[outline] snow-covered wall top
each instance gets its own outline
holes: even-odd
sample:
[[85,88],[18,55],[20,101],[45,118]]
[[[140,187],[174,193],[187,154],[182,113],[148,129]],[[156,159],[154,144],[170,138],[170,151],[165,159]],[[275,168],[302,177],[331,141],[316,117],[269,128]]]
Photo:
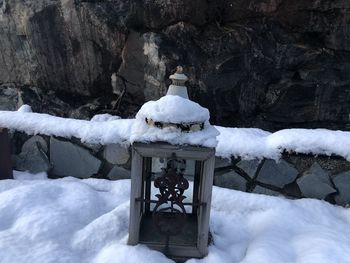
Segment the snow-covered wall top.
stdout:
[[[217,138],[216,155],[222,157],[228,158],[232,156],[241,157],[244,159],[264,158],[279,159],[281,155],[284,151],[308,154],[313,154],[336,155],[341,156],[350,161],[350,132],[325,130],[326,129],[289,129],[271,133],[259,129],[251,128],[229,128],[214,126],[220,133]],[[58,136],[68,138],[74,137],[79,138],[84,142],[90,143],[109,144],[115,143],[125,145],[130,145],[138,137],[135,133],[136,119],[96,118],[100,121],[90,121],[62,118],[49,115],[29,112],[20,112],[0,111],[0,127],[7,128],[31,134],[39,134],[51,136]],[[207,146],[215,145],[215,141],[209,140],[207,135],[211,136],[217,132],[213,127],[208,134],[198,134],[193,137],[190,133],[180,139],[175,131],[166,133],[165,141],[169,142],[174,139],[174,143],[184,144],[189,143]],[[162,140],[162,134],[159,133],[149,140]]]
[[336,155],[341,156],[350,161],[350,132],[339,131],[335,131],[324,129],[287,129],[272,133],[267,132],[259,129],[251,128],[228,128],[216,126],[220,133],[218,137],[217,155],[222,157],[239,156],[244,159],[267,158],[278,160],[284,151],[307,154],[322,155]]

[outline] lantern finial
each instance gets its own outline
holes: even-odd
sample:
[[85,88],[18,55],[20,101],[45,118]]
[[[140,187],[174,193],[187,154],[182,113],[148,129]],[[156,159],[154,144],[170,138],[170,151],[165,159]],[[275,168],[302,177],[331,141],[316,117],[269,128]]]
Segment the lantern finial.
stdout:
[[177,65],[176,72],[178,74],[183,74],[183,67],[179,65],[178,67]]
[[177,66],[176,71],[174,74],[169,77],[172,81],[172,85],[170,85],[168,90],[167,95],[175,95],[188,99],[189,97],[188,98],[187,86],[186,88],[185,83],[188,79],[188,77],[184,74],[183,73],[183,67],[181,66]]

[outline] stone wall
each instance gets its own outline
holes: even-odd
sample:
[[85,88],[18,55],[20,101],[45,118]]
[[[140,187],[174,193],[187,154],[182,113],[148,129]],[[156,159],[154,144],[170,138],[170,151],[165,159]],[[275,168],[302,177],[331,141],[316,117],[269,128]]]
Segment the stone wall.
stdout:
[[[313,198],[322,199],[334,204],[345,205],[350,204],[350,163],[344,159],[336,156],[317,156],[298,154],[284,154],[279,162],[268,159],[247,161],[239,158],[226,159],[216,158],[214,185],[242,191],[271,195],[281,195],[291,198]],[[47,172],[50,178],[58,178],[68,176],[83,178],[100,178],[114,180],[130,178],[131,157],[129,148],[118,145],[94,145],[81,143],[79,139],[67,139],[44,136],[29,136],[17,132],[12,135],[13,149],[13,159],[14,169],[35,173],[42,172]]]
[[277,162],[271,159],[255,160],[248,161],[235,158],[231,160],[223,160],[217,157],[214,184],[218,186],[249,192],[272,195],[283,195],[290,198],[315,198],[324,200],[341,205],[346,205],[350,203],[350,163],[342,158],[334,156],[318,156],[298,154],[284,154],[281,160]]
[[89,178],[99,178],[115,180],[120,179],[130,178],[130,165],[131,161],[130,154],[130,149],[116,144],[103,146],[96,144],[89,144],[81,143],[79,139],[72,138],[71,140],[53,137],[37,135],[32,137],[21,133],[16,132],[12,137],[13,145],[13,164],[15,170],[28,171],[32,173],[47,172],[50,178],[59,178],[69,176],[77,177],[82,179]]

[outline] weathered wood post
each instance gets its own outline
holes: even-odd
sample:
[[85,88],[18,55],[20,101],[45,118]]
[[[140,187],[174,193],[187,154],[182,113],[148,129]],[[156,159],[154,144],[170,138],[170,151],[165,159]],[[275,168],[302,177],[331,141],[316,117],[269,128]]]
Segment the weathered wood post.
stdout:
[[12,165],[11,158],[11,152],[10,141],[7,129],[1,128],[0,129],[0,180],[7,179],[13,179]]

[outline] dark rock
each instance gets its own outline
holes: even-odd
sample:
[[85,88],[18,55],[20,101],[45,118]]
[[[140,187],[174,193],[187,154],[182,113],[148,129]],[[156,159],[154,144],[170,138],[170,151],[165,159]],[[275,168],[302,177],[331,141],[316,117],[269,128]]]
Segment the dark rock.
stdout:
[[338,156],[331,156],[319,155],[317,156],[310,154],[283,153],[283,159],[292,164],[293,164],[296,169],[301,173],[307,170],[316,162],[326,171],[332,174],[337,174],[346,171],[350,169],[350,162],[343,158]]
[[107,178],[112,180],[129,179],[130,179],[131,175],[130,171],[125,169],[125,168],[117,166],[114,166],[110,172],[108,173]]
[[95,153],[97,153],[102,150],[103,146],[100,144],[83,143],[82,143],[83,146],[90,149],[91,150]]
[[253,179],[254,178],[258,168],[261,161],[259,160],[242,160],[236,165],[240,168],[246,172],[251,179]]
[[123,114],[127,115],[131,115],[138,111],[138,107],[132,107],[132,105],[138,105],[142,104],[145,99],[144,91],[145,79],[145,72],[146,55],[145,57],[146,49],[144,52],[144,37],[142,34],[132,31],[129,35],[122,52],[122,63],[119,68],[116,74],[116,85],[113,89],[113,93],[119,98],[115,103],[115,108],[130,108]]
[[34,150],[39,149],[43,152],[47,154],[48,152],[48,146],[46,140],[42,137],[37,135],[32,137],[23,144],[22,148],[22,152],[30,153]]
[[2,84],[4,85],[0,85],[0,110],[5,110],[14,111],[18,109],[18,91],[16,88],[14,84]]
[[130,157],[129,150],[129,149],[118,144],[109,144],[111,145],[106,145],[103,152],[103,156],[108,162],[112,164],[116,164],[121,165],[127,163]]
[[295,180],[298,174],[298,171],[290,164],[283,160],[282,160],[277,163],[273,160],[272,160],[267,159],[264,163],[256,179],[258,181],[265,184],[273,185],[273,186],[281,188]]
[[243,191],[246,191],[246,187],[247,181],[242,177],[238,174],[233,171],[231,172],[220,175],[214,177],[214,185],[217,186],[232,189]]
[[166,66],[164,56],[162,56],[160,52],[162,39],[160,35],[153,33],[147,33],[143,35],[144,45],[143,49],[145,56],[145,60],[146,66],[144,70],[144,81],[143,83],[144,87],[143,91],[144,93],[144,97],[145,101],[157,99],[162,96],[166,95],[167,89],[166,84],[164,80],[166,79]]
[[226,158],[215,157],[215,168],[221,168],[228,167],[232,166],[231,160]]
[[339,193],[335,198],[336,202],[339,204],[343,205],[350,204],[350,192],[349,188],[350,184],[350,171],[349,171],[338,174],[334,177],[333,181],[335,185],[339,192]]
[[322,169],[322,168],[316,161],[310,168],[310,169],[304,172],[301,177],[297,179],[297,183],[301,192],[304,197],[324,199],[330,194],[337,192],[332,186],[328,173]]
[[[63,91],[84,95],[88,95],[105,90],[109,87],[109,78],[114,67],[118,66],[120,62],[120,55],[126,38],[125,31],[121,23],[123,10],[118,9],[125,3],[101,3],[97,6],[91,5],[80,5],[74,1],[56,1],[38,0],[29,5],[20,1],[10,1],[9,6],[12,13],[4,17],[3,23],[7,25],[1,36],[3,40],[1,47],[3,53],[13,55],[4,57],[4,66],[0,72],[0,81],[4,73],[8,73],[7,79],[12,79],[18,83],[27,84],[33,83],[41,89]],[[121,18],[119,22],[113,23],[113,18],[108,21],[104,20],[106,16],[113,16]],[[25,19],[21,19],[21,12],[27,12],[31,14]],[[131,3],[128,8],[133,8]],[[15,69],[11,70],[15,64]]]
[[21,171],[28,171],[31,173],[36,174],[42,172],[47,172],[52,168],[47,155],[48,151],[48,147],[46,141],[40,136],[35,136],[24,142],[21,153],[15,157],[15,169]]
[[301,198],[303,197],[299,187],[297,183],[295,182],[293,182],[293,183],[286,185],[283,187],[282,192],[285,195],[294,198]]
[[88,178],[97,173],[101,165],[101,161],[95,157],[87,150],[79,146],[67,141],[63,141],[56,139],[52,137],[50,140],[50,160],[53,167],[52,174],[56,176],[71,176],[81,178]]

